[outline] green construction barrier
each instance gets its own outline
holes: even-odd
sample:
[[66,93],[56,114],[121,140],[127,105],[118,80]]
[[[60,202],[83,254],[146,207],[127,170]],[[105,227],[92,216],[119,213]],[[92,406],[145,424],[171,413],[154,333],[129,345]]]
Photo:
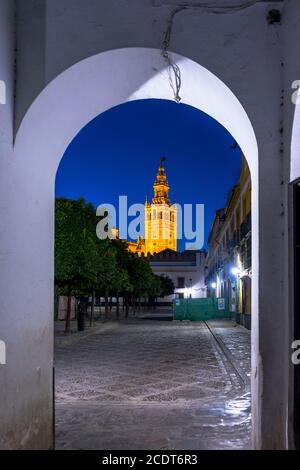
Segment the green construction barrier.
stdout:
[[204,298],[194,299],[190,298],[184,299],[177,299],[173,300],[173,319],[178,320],[203,321],[216,318],[228,318],[230,315],[226,303],[225,299],[209,297],[210,298]]

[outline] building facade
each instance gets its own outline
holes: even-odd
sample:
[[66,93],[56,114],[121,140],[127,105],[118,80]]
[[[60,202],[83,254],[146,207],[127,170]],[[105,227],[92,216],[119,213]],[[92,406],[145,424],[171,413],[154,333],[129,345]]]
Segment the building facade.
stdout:
[[161,276],[161,275],[169,277],[173,281],[175,288],[174,294],[157,300],[159,301],[157,302],[169,304],[173,299],[180,298],[201,298],[206,297],[205,274],[205,259],[206,253],[202,250],[187,250],[183,252],[178,252],[168,249],[165,250],[153,255],[149,255],[147,258],[154,274]]
[[249,329],[251,326],[251,280],[252,276],[251,249],[251,180],[249,168],[246,159],[242,155],[242,168],[239,182],[232,189],[228,200],[227,207],[216,211],[208,242],[209,244],[209,250],[206,262],[206,283],[208,290],[208,295],[220,298],[224,298],[229,310],[236,321]]
[[169,187],[163,163],[166,159],[162,157],[153,187],[154,191],[154,195],[150,203],[146,197],[145,208],[145,232],[144,239],[140,238],[136,243],[132,242],[128,242],[128,250],[132,252],[141,255],[143,252],[145,255],[158,253],[168,249],[176,251],[177,247],[177,216],[176,205],[172,205],[169,196]]

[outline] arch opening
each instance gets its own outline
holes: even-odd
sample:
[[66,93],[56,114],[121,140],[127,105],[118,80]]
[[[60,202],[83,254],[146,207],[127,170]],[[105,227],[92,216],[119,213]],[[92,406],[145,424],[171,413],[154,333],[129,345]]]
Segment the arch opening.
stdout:
[[[142,426],[139,420],[126,433],[126,420],[118,420],[113,398],[107,399],[106,405],[110,410],[107,429],[117,420],[120,433],[126,436],[126,446],[130,448],[135,436],[154,433],[149,421],[158,400],[162,405],[171,395],[174,411],[182,423],[190,420],[179,411],[176,387],[173,383],[182,383],[181,394],[186,402],[186,409],[192,409],[193,405],[177,364],[185,354],[185,339],[191,338],[189,358],[184,372],[194,378],[193,385],[197,406],[201,407],[202,389],[208,386],[207,373],[218,370],[218,364],[205,366],[204,349],[197,355],[193,346],[194,330],[202,345],[206,339],[198,325],[203,325],[204,302],[224,303],[225,310],[211,313],[223,317],[209,327],[219,329],[219,325],[231,332],[245,353],[241,356],[245,366],[244,376],[250,373],[249,333],[237,326],[235,321],[249,328],[251,320],[251,277],[251,251],[248,246],[251,239],[251,213],[249,190],[251,184],[249,170],[231,135],[211,117],[189,106],[156,99],[152,100],[137,100],[117,106],[101,114],[80,131],[67,150],[59,167],[56,184],[56,194],[59,210],[66,205],[80,197],[94,204],[94,214],[98,205],[107,202],[120,217],[119,194],[126,195],[128,203],[151,204],[153,183],[157,169],[163,165],[168,184],[168,194],[171,204],[175,197],[179,206],[203,203],[205,207],[204,227],[196,223],[197,228],[205,228],[205,248],[209,250],[209,255],[199,252],[200,262],[193,266],[196,247],[184,254],[185,242],[177,236],[177,251],[164,251],[165,242],[169,246],[170,240],[160,240],[159,230],[154,230],[156,256],[146,255],[136,237],[130,240],[129,250],[149,263],[154,275],[167,277],[173,283],[174,291],[152,300],[145,289],[141,301],[135,298],[131,291],[125,292],[116,291],[113,285],[107,294],[103,283],[96,283],[93,296],[88,283],[85,291],[91,303],[86,312],[86,326],[99,326],[101,321],[109,321],[115,326],[121,319],[131,338],[130,348],[118,330],[110,336],[109,346],[104,342],[97,362],[91,353],[88,368],[81,369],[81,363],[87,358],[71,354],[66,365],[64,349],[60,347],[57,352],[57,414],[58,420],[56,444],[59,449],[68,433],[68,443],[74,439],[67,416],[77,411],[71,402],[63,397],[72,389],[72,382],[85,384],[87,392],[92,389],[94,394],[107,394],[103,382],[110,378],[101,376],[101,357],[120,378],[117,384],[106,384],[120,390],[119,401],[126,404],[128,414],[135,414],[135,406],[129,403],[127,395],[132,391],[131,399],[141,394],[151,398],[151,403],[143,413]],[[242,404],[236,407],[236,413],[228,418],[236,422],[243,416],[243,423],[238,436],[231,436],[227,443],[233,448],[237,445],[249,446],[250,427],[249,384],[248,378],[244,383]],[[67,292],[61,290],[56,314],[55,331],[63,331],[66,318]],[[217,208],[225,207],[227,213],[218,236],[219,251],[210,233]],[[176,320],[182,315],[191,322],[183,328],[175,321],[172,330],[166,322],[173,320],[171,303],[178,301],[183,311],[174,313]],[[205,399],[213,399],[213,408],[217,403],[227,414],[227,408],[221,403],[217,384],[207,388]],[[143,370],[153,363],[149,356],[150,344],[156,344],[152,351],[157,371],[147,377],[147,385],[138,386],[143,380]],[[156,376],[167,360],[171,382],[157,380]],[[166,411],[164,431],[172,446],[172,423]],[[117,241],[110,244],[125,248],[128,237],[117,230]],[[198,374],[191,373],[190,362],[196,356],[199,363]],[[218,430],[218,439],[223,440],[229,429],[225,425]],[[158,209],[158,224],[166,225],[165,213]],[[216,258],[224,255],[225,266],[215,269]],[[147,340],[140,345],[141,326],[147,331]],[[85,447],[88,439],[82,430],[81,445]],[[217,275],[219,280],[217,289],[210,288]],[[237,246],[234,241],[241,225],[242,229]],[[118,355],[122,355],[123,371],[119,369]],[[74,401],[81,394],[80,389],[72,394]],[[139,439],[135,444],[144,448],[146,444]],[[112,219],[119,229],[119,216]],[[130,274],[127,263],[122,263],[122,267]],[[173,349],[174,334],[179,345]],[[122,259],[132,256],[124,250]],[[132,369],[130,376],[125,373],[130,364]],[[71,330],[77,330],[77,325],[74,319]],[[89,376],[100,378],[89,383]],[[127,392],[124,398],[121,391],[124,387]],[[232,407],[234,390],[229,401]],[[95,422],[95,432],[101,433]],[[178,262],[185,263],[179,270]],[[114,443],[109,442],[108,447],[113,448]],[[90,405],[94,401],[90,393]],[[238,394],[235,403],[242,398]],[[185,439],[192,435],[187,431]],[[90,425],[94,418],[89,416]],[[212,242],[207,246],[208,237]]]

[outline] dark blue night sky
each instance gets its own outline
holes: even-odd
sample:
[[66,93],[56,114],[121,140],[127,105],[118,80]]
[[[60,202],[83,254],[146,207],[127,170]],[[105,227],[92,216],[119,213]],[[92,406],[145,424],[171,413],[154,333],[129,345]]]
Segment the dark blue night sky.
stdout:
[[[209,233],[215,210],[224,206],[231,188],[238,180],[240,171],[241,153],[239,148],[231,149],[234,139],[221,125],[204,113],[189,106],[169,101],[152,99],[131,102],[113,108],[99,116],[82,129],[66,150],[57,173],[56,184],[56,195],[75,199],[81,196],[96,206],[102,203],[110,203],[118,207],[118,195],[128,195],[128,204],[139,202],[144,203],[146,195],[152,197],[152,187],[161,155],[166,157],[165,167],[170,188],[170,198],[181,204],[190,203],[205,203],[205,236],[206,240]],[[179,249],[183,249],[183,244],[179,243]]]

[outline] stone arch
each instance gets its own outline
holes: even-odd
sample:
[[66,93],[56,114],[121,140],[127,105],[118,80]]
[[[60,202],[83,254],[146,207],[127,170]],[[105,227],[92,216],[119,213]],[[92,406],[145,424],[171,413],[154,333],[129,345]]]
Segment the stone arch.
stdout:
[[[43,389],[44,397],[40,420],[41,427],[51,420],[52,366],[53,277],[54,211],[54,192],[56,171],[68,145],[82,128],[99,114],[117,105],[133,100],[151,98],[174,100],[166,64],[158,49],[126,48],[101,53],[81,61],[65,71],[51,82],[36,99],[24,117],[16,136],[14,151],[15,180],[18,190],[11,198],[11,204],[18,217],[14,228],[21,226],[24,232],[22,244],[14,248],[15,266],[27,266],[17,275],[23,315],[31,315],[31,339],[36,332],[44,331],[39,338],[45,369],[43,373]],[[258,149],[254,130],[244,108],[230,89],[216,76],[196,62],[176,54],[171,54],[181,70],[182,86],[180,93],[183,103],[205,112],[226,128],[239,144],[249,164],[252,180],[252,258],[253,280],[252,289],[253,329],[252,362],[254,369],[259,362],[258,339],[258,233]],[[252,410],[255,439],[259,443],[261,382],[260,371],[252,381],[253,406]],[[35,372],[30,350],[28,356],[29,377],[34,377]],[[26,302],[33,288],[37,294],[27,306]]]

